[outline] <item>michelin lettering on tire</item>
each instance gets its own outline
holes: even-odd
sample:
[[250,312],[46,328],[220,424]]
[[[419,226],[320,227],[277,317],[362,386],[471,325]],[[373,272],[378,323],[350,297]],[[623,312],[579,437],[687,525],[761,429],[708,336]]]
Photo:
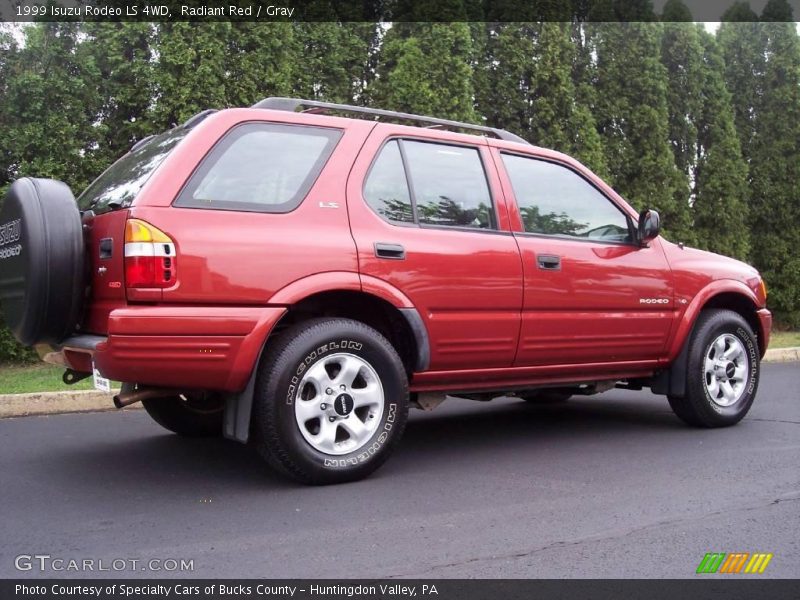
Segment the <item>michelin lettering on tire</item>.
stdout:
[[754,392],[757,379],[756,379],[758,367],[758,355],[757,350],[750,335],[743,329],[740,326],[737,330],[737,333],[741,339],[745,341],[750,358],[750,375],[747,393],[752,394]]
[[[736,332],[736,336],[746,345],[747,349],[749,362],[748,367],[748,384],[746,390],[738,400],[733,404],[737,404],[745,398],[745,394],[753,395],[757,383],[758,359],[758,353],[755,345],[749,333],[741,327],[737,327]],[[705,395],[710,401],[709,405],[717,414],[724,414],[725,407],[718,406],[704,386]],[[705,384],[705,370],[701,365],[701,378]]]
[[328,458],[324,458],[324,466],[329,467],[345,467],[365,462],[378,451],[388,438],[394,422],[397,409],[397,405],[394,403],[387,404],[388,410],[387,418],[382,430],[375,441],[366,449],[354,457],[350,457],[342,459]]

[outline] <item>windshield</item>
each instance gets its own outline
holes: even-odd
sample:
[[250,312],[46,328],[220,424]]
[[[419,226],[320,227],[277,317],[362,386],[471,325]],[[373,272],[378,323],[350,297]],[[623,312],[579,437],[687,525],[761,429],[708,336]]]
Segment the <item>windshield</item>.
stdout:
[[94,181],[78,198],[79,208],[83,211],[91,209],[97,214],[129,206],[141,188],[174,147],[178,144],[188,132],[188,128],[178,127],[155,137],[143,146],[123,156]]

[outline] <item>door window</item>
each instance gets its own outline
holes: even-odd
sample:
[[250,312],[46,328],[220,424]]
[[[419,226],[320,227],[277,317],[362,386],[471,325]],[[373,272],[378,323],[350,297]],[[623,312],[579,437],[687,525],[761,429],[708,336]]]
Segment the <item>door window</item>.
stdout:
[[382,149],[371,169],[364,186],[364,198],[372,209],[388,221],[448,227],[487,229],[496,229],[495,213],[484,168],[477,148],[419,141],[418,140],[390,140]]
[[387,220],[396,222],[415,223],[414,213],[398,141],[392,140],[384,146],[372,167],[364,187],[364,196],[370,207]]
[[613,242],[632,242],[630,220],[620,209],[583,177],[570,169],[552,162],[503,153],[502,157],[514,190],[525,231],[530,233]]

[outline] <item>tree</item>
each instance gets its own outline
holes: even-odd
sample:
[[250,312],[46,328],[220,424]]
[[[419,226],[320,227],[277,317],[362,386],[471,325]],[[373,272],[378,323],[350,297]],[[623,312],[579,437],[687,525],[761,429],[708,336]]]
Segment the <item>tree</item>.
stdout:
[[791,22],[794,20],[792,8],[786,0],[769,0],[762,11],[761,18],[761,22]]
[[488,37],[486,47],[486,54],[481,66],[476,75],[475,82],[478,111],[486,117],[486,123],[491,126],[506,129],[532,141],[532,96],[531,92],[535,51],[535,23],[508,22],[487,24]]
[[155,80],[157,93],[154,111],[155,126],[162,130],[178,125],[193,115],[205,109],[226,107],[226,69],[228,46],[233,24],[226,22],[172,22],[158,24],[154,45],[158,60]]
[[755,130],[755,113],[760,91],[759,87],[763,76],[764,62],[763,43],[757,16],[750,8],[748,2],[737,2],[722,15],[723,21],[718,29],[717,37],[722,53],[725,65],[724,73],[726,85],[732,97],[735,117],[735,124],[744,158],[749,161],[751,156],[751,145]]
[[230,35],[227,39],[225,93],[226,104],[230,106],[249,106],[268,96],[287,96],[291,94],[295,79],[303,67],[298,52],[295,30],[291,23],[277,21],[268,23],[232,22]]
[[[685,17],[688,11],[681,0],[669,0],[664,8],[664,31],[661,43],[661,59],[666,69],[667,78],[666,95],[668,115],[668,137],[678,175],[674,198],[674,206],[688,206],[692,191],[697,160],[697,149],[698,125],[705,100],[701,93],[704,79],[703,51],[697,25],[677,20]],[[700,241],[693,235],[691,240],[699,245]],[[687,213],[686,226],[691,221]]]
[[[15,121],[15,115],[8,110],[8,81],[15,62],[18,51],[17,45],[11,32],[0,24],[0,130],[7,131],[12,127]],[[0,136],[0,208],[2,204],[2,198],[11,180],[11,166],[13,162],[13,151],[6,136]]]
[[[800,157],[800,42],[794,22],[765,22],[760,24],[764,37],[766,62],[751,149],[750,169],[751,175],[751,216],[753,236],[753,260],[771,286],[770,301],[778,319],[795,326],[800,325],[800,230]],[[765,9],[766,14],[780,13],[782,0],[770,0]]]
[[469,24],[461,22],[448,24],[428,22],[416,23],[395,23],[386,34],[378,61],[378,76],[369,95],[377,106],[400,111],[432,115],[456,120],[473,122],[477,120],[473,105],[474,90],[472,79],[472,62],[474,58]]
[[594,23],[587,25],[588,40],[596,59],[596,101],[595,116],[603,143],[614,187],[638,209],[648,207],[661,211],[667,235],[678,241],[692,241],[688,198],[677,200],[680,178],[668,141],[669,126],[667,103],[667,83],[666,70],[660,61],[660,44],[661,24],[631,22],[627,23]]
[[585,119],[587,126],[591,125],[598,140],[599,152],[588,153],[589,145],[586,152],[581,156],[581,160],[603,179],[607,180],[611,178],[601,136],[598,130],[596,117],[597,103],[597,66],[594,59],[586,24],[576,22],[571,25],[571,40],[575,50],[572,67],[572,76],[575,98],[575,104],[578,118]]
[[569,23],[545,22],[541,23],[508,23],[491,25],[488,48],[486,83],[479,88],[477,105],[480,112],[486,116],[488,124],[515,132],[535,144],[571,154],[596,171],[603,173],[605,169],[603,151],[589,106],[582,105],[573,80],[573,69],[577,59],[576,48],[571,39],[571,27]]
[[91,55],[86,52],[86,45],[78,43],[83,31],[79,23],[36,23],[25,28],[25,45],[8,63],[3,109],[9,121],[3,133],[7,164],[5,178],[12,179],[29,175],[64,180],[77,195],[96,175],[100,164],[95,127],[99,117],[101,101],[97,83],[101,78]]
[[155,92],[153,44],[155,29],[151,23],[126,22],[90,22],[85,25],[87,38],[82,45],[91,57],[97,70],[98,79],[90,84],[97,86],[101,99],[96,134],[98,141],[98,158],[101,170],[128,150],[134,142],[156,132],[151,120]]
[[603,172],[605,168],[605,159],[594,119],[588,107],[579,104],[572,75],[577,51],[571,40],[570,25],[566,23],[544,22],[539,27],[539,34],[535,50],[537,59],[531,82],[532,101],[532,142],[556,149],[572,155],[597,171]]
[[697,244],[700,248],[746,260],[750,247],[748,199],[747,163],[743,160],[734,122],[734,115],[731,98],[723,79],[724,65],[718,44],[713,36],[699,28],[700,41],[703,47],[702,81],[699,93],[703,100],[703,106],[696,124],[697,135],[696,158],[692,179],[694,183],[694,194],[693,213]]
[[297,46],[298,57],[293,93],[305,98],[344,103],[364,104],[365,98],[364,93],[372,78],[373,63],[380,31],[378,25],[373,22],[340,23],[335,22],[296,23],[294,33]]

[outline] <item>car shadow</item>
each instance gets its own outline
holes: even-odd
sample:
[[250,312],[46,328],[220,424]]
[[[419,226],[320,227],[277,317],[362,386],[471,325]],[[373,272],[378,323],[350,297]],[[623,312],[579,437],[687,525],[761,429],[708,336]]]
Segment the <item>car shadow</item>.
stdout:
[[[646,434],[652,442],[653,436],[678,434],[682,430],[690,431],[665,406],[615,397],[580,397],[561,404],[537,405],[510,399],[481,403],[454,398],[432,413],[413,411],[400,446],[390,463],[394,472],[417,472],[456,460],[460,463],[489,464],[500,456],[509,461],[518,460],[528,464],[537,453],[546,450],[552,456],[553,449],[587,442],[598,443],[627,435]],[[198,489],[218,490],[233,489],[297,489],[297,485],[270,470],[252,447],[222,439],[187,439],[163,431],[142,413],[125,415],[135,421],[134,437],[85,440],[62,450],[56,477],[78,478],[87,485],[134,486],[140,490],[165,486],[176,492],[196,493]],[[372,479],[392,476],[383,468]]]

